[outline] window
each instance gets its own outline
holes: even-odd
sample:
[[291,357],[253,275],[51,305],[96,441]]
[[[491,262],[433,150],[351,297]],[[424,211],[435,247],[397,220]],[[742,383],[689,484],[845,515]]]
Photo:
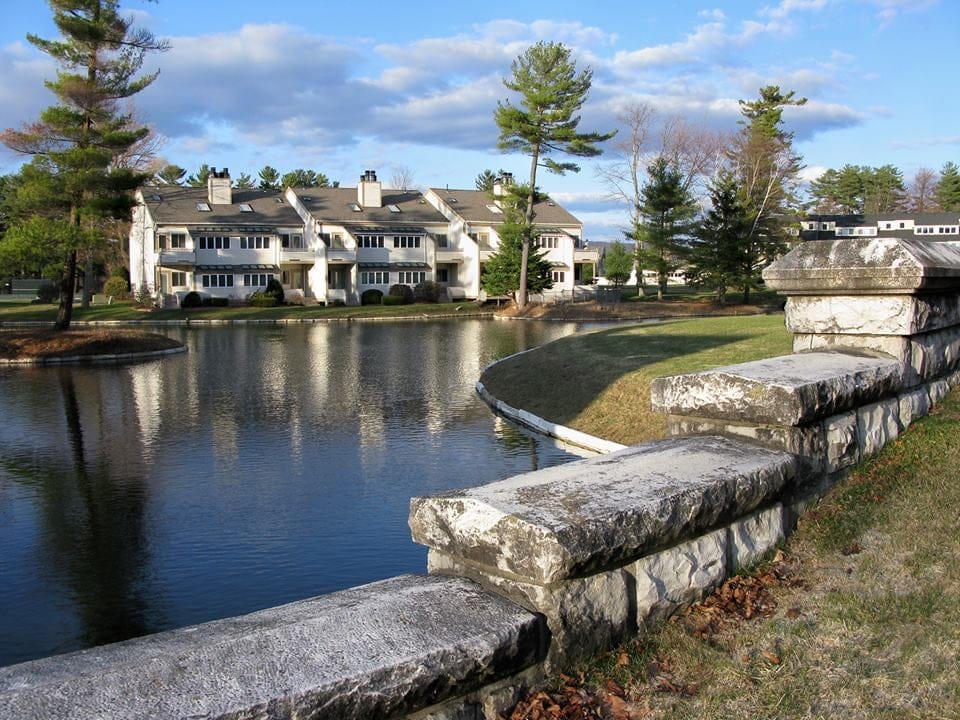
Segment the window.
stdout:
[[266,287],[273,276],[271,274],[259,273],[252,274],[244,274],[244,286],[249,287]]
[[397,273],[398,277],[397,282],[403,284],[414,285],[425,281],[425,271],[401,271]]
[[902,229],[903,229],[906,227],[906,223],[904,222],[900,222],[899,224],[899,228]]
[[559,245],[559,237],[555,236],[545,236],[540,236],[534,239],[534,245],[539,248],[544,249],[556,249]]
[[186,233],[172,233],[170,236],[170,248],[175,249],[184,249],[186,246]]
[[389,285],[389,273],[386,271],[362,271],[360,274],[360,283],[363,285]]
[[447,233],[435,233],[436,246],[439,248],[448,248],[448,244],[449,242]]
[[393,242],[393,248],[420,248],[421,239],[419,236],[395,236]]
[[270,236],[248,236],[240,238],[240,249],[270,249]]
[[469,233],[469,237],[475,241],[482,245],[487,245],[489,242],[489,233]]
[[234,276],[226,274],[203,274],[201,277],[201,283],[203,288],[228,287],[234,287]]
[[225,236],[201,236],[198,238],[199,244],[199,249],[230,249],[230,238]]
[[167,234],[158,234],[156,237],[157,250],[161,250],[166,249],[168,240]]
[[187,272],[171,272],[171,287],[183,287],[187,286]]
[[358,235],[357,237],[358,247],[365,248],[384,248],[384,236],[380,235]]
[[565,271],[558,271],[554,270],[556,271],[552,271],[551,276],[554,283],[563,283],[565,276]]
[[401,210],[397,205],[393,204],[388,204],[387,206],[390,212],[393,213],[399,213],[402,211]]
[[449,272],[447,268],[436,269],[436,281],[441,283],[445,283],[449,282]]

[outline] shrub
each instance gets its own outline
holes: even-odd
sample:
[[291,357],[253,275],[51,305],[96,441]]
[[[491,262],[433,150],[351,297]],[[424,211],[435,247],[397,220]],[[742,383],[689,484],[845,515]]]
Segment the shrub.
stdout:
[[229,307],[229,298],[225,297],[211,297],[209,303],[210,306],[215,307]]
[[119,275],[112,275],[105,283],[103,289],[103,294],[117,298],[124,298],[129,290],[128,284],[125,278]]
[[42,283],[37,289],[37,298],[38,302],[43,304],[50,303],[56,303],[59,299],[59,289],[52,283]]
[[388,295],[390,296],[403,298],[401,303],[389,303],[392,304],[408,304],[413,302],[413,291],[408,284],[394,284],[389,288]]
[[432,303],[437,303],[443,290],[439,284],[431,281],[425,281],[416,285],[413,290],[413,297],[415,302]]
[[329,302],[326,306],[333,307],[342,307],[346,305],[344,301],[340,299],[334,299]]
[[384,296],[383,292],[380,290],[371,288],[363,292],[361,296],[361,305],[370,305],[381,304]]
[[145,285],[141,285],[137,290],[134,299],[138,306],[143,307],[147,307],[153,305],[153,298],[148,287]]
[[181,308],[187,309],[192,308],[198,308],[202,306],[202,299],[199,293],[195,291],[190,291],[185,295],[181,301]]
[[282,285],[275,277],[271,277],[268,282],[266,288],[263,292],[264,295],[270,297],[275,297],[277,305],[283,305],[285,301],[284,292]]
[[382,305],[387,306],[397,306],[407,304],[403,296],[397,295],[391,295],[389,294],[382,297]]
[[277,306],[276,298],[272,295],[268,295],[260,291],[256,291],[248,297],[249,304],[254,307],[273,307]]

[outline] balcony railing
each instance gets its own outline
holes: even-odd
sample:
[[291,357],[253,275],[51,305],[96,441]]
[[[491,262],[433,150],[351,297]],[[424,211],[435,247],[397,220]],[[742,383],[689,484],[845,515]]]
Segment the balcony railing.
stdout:
[[196,254],[194,250],[181,248],[164,249],[159,252],[159,265],[164,266],[187,266],[196,264]]

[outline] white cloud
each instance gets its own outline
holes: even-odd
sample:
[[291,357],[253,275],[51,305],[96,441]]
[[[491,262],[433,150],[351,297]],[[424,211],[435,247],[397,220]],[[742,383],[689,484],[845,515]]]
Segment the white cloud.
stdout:
[[890,142],[890,146],[895,149],[913,149],[921,147],[941,146],[960,145],[960,135],[954,135],[950,136],[940,136],[909,140],[898,140]]
[[871,5],[875,6],[877,10],[876,16],[881,22],[884,27],[888,26],[899,14],[906,12],[912,12],[924,10],[938,4],[939,0],[865,0]]
[[763,16],[779,19],[783,19],[799,11],[818,11],[823,9],[827,5],[829,0],[782,0],[779,5],[773,6],[767,6],[761,9],[760,14]]

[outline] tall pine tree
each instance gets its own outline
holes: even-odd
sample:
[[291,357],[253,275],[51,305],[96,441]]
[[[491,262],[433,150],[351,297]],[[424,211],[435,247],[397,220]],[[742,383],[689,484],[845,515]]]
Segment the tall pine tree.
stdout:
[[48,0],[62,39],[50,40],[30,34],[27,40],[59,62],[57,79],[45,83],[60,101],[41,113],[39,120],[18,130],[8,129],[0,138],[11,149],[35,157],[38,171],[50,176],[40,184],[59,184],[64,212],[52,220],[60,225],[52,233],[62,244],[62,269],[59,276],[60,302],[56,323],[57,329],[68,329],[71,323],[79,253],[100,234],[100,219],[128,217],[133,204],[132,192],[150,176],[116,164],[115,160],[148,135],[149,129],[137,126],[132,115],[120,111],[120,103],[146,88],[156,77],[156,73],[138,76],[146,52],[168,47],[146,30],[135,28],[130,19],[122,17],[117,0]]
[[[520,288],[521,266],[523,259],[525,228],[523,224],[509,219],[498,228],[499,244],[497,251],[485,264],[481,282],[483,289],[490,295],[516,295]],[[527,287],[530,292],[537,293],[552,287],[551,266],[545,258],[545,252],[534,249],[529,250],[528,259]]]
[[955,163],[951,161],[946,163],[941,171],[940,178],[937,184],[935,192],[936,199],[941,209],[945,212],[953,212],[960,211],[960,171]]
[[503,80],[505,86],[520,95],[519,107],[507,101],[498,103],[494,118],[500,132],[498,147],[505,152],[518,151],[531,157],[530,172],[523,224],[521,270],[516,304],[522,309],[527,303],[529,253],[534,231],[536,185],[538,168],[542,167],[556,174],[579,171],[579,166],[572,162],[558,162],[546,156],[556,153],[592,158],[602,153],[596,144],[612,137],[615,133],[577,132],[580,119],[579,112],[587,97],[592,81],[592,71],[588,68],[578,72],[570,50],[562,44],[542,41],[530,47],[512,63],[512,77]]

